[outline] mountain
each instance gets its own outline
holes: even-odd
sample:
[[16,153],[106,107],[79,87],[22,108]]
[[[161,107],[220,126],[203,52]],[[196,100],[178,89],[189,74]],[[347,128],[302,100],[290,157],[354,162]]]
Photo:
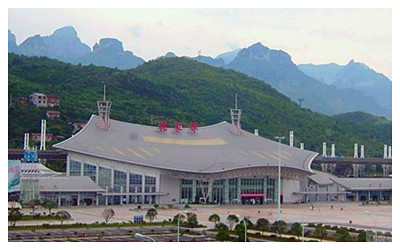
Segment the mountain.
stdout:
[[85,65],[93,64],[99,66],[103,66],[112,68],[127,69],[135,68],[139,65],[144,63],[143,59],[136,56],[130,51],[124,51],[123,47],[122,42],[116,39],[110,38],[103,38],[97,43],[93,46],[93,52],[84,56],[75,61]]
[[145,62],[142,58],[135,56],[132,52],[123,50],[122,42],[112,38],[106,38],[100,39],[99,43],[95,44],[92,51],[90,47],[81,41],[75,29],[71,26],[67,26],[56,30],[52,35],[46,36],[36,35],[28,38],[15,49],[13,41],[15,41],[15,37],[9,30],[9,52],[30,56],[43,56],[60,60],[61,61],[76,64],[82,64],[86,65],[91,64],[115,68],[126,69],[136,67]]
[[172,58],[177,57],[175,53],[171,52],[168,52],[163,56],[167,58]]
[[25,40],[19,47],[19,52],[24,55],[33,56],[44,56],[64,61],[71,62],[73,59],[81,57],[91,52],[90,47],[83,43],[81,41],[77,35],[77,33],[73,27],[68,26],[56,30],[52,35],[43,37],[39,35],[36,35]]
[[270,49],[260,43],[256,43],[249,47],[242,49],[232,61],[223,67],[238,71],[266,82],[282,93],[289,97],[294,101],[305,98],[304,107],[329,115],[357,111],[362,111],[378,115],[383,115],[389,118],[391,117],[391,111],[380,107],[374,99],[365,95],[362,91],[351,89],[339,89],[334,86],[330,86],[322,83],[315,79],[303,73],[292,61],[290,55],[283,51]]
[[17,53],[18,49],[18,47],[16,43],[16,38],[14,34],[9,30],[8,31],[8,51],[11,53]]
[[337,73],[335,79],[332,84],[337,87],[341,89],[351,88],[364,91],[365,95],[373,97],[377,102],[380,106],[386,109],[392,110],[392,81],[382,74],[371,69],[366,65],[352,60]]
[[203,63],[210,65],[210,66],[221,67],[225,65],[224,60],[221,58],[215,58],[215,59],[211,57],[207,56],[200,56],[199,54],[199,56],[192,58],[192,60]]
[[223,59],[225,64],[229,64],[237,55],[240,52],[241,48],[237,48],[239,49],[235,49],[235,50],[223,53],[217,56],[216,59],[220,59],[219,58]]
[[316,79],[323,83],[330,85],[331,84],[335,81],[335,79],[337,72],[341,70],[344,67],[335,63],[323,64],[317,65],[313,64],[309,63],[311,64],[301,64],[297,65],[297,66],[303,73]]
[[[9,53],[8,62],[8,90],[16,100],[33,92],[51,93],[60,95],[61,101],[59,108],[61,115],[60,120],[48,120],[47,129],[48,133],[69,137],[73,129],[70,123],[87,121],[91,114],[97,113],[96,101],[102,98],[103,84],[107,84],[107,98],[113,102],[112,117],[119,120],[157,126],[159,121],[166,120],[171,127],[176,120],[181,120],[187,127],[191,121],[197,121],[201,127],[223,121],[230,121],[230,109],[234,104],[234,94],[238,93],[238,105],[242,110],[242,128],[248,131],[259,129],[260,135],[272,139],[277,135],[287,135],[291,129],[295,131],[295,145],[299,146],[300,142],[304,142],[307,149],[321,152],[323,141],[337,144],[337,153],[351,156],[354,142],[362,141],[368,144],[367,156],[381,153],[383,144],[391,144],[391,133],[386,131],[392,129],[382,126],[363,134],[357,134],[358,126],[343,125],[341,121],[301,108],[294,102],[264,82],[234,71],[213,67],[184,58],[160,58],[144,64],[133,70],[121,70],[105,67],[72,65],[45,58],[20,56]],[[21,147],[23,143],[23,132],[40,132],[40,120],[45,118],[45,108],[35,108],[31,105],[23,106],[15,102],[8,108],[9,147]],[[380,137],[369,137],[373,132]]]
[[339,89],[353,89],[362,91],[367,96],[371,97],[383,108],[391,112],[392,110],[392,81],[382,74],[376,72],[365,64],[352,60],[346,65],[338,65],[333,63],[320,65],[306,64],[298,65],[299,68],[306,74],[317,79],[321,79],[322,82],[335,86]]

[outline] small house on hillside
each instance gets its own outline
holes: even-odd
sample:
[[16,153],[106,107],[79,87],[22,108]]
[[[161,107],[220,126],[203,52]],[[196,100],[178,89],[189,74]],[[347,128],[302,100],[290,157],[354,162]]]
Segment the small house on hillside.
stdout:
[[58,95],[52,94],[47,94],[48,106],[52,107],[57,106],[59,106],[60,102],[60,97]]
[[34,106],[39,107],[46,107],[48,106],[47,97],[45,94],[41,93],[35,93],[37,92],[33,93],[29,96],[29,100]]
[[46,113],[46,115],[48,119],[58,119],[60,116],[60,111],[50,110],[49,109]]

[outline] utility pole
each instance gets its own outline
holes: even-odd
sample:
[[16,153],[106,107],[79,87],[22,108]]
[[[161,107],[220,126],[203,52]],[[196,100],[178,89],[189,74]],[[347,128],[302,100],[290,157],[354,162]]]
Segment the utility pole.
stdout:
[[278,220],[281,220],[281,140],[285,139],[285,137],[279,136],[275,136],[275,140],[276,138],[279,142],[279,152],[278,169]]

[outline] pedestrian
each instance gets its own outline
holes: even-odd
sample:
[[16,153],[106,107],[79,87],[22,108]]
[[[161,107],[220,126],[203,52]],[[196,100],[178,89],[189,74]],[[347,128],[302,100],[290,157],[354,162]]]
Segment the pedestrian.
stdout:
[[258,210],[258,214],[260,214],[260,210]]
[[331,205],[331,210],[333,210],[333,205]]

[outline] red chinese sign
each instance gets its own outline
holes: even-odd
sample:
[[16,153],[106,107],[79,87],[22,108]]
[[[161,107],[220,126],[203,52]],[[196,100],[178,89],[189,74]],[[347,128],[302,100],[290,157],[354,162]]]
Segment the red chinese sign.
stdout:
[[198,125],[196,121],[192,121],[194,122],[191,122],[190,128],[190,132],[195,133],[198,129]]
[[168,127],[167,122],[163,121],[159,123],[159,131],[162,132],[166,132],[167,130],[167,125]]
[[182,132],[183,126],[182,127],[182,122],[178,121],[175,123],[175,132]]

